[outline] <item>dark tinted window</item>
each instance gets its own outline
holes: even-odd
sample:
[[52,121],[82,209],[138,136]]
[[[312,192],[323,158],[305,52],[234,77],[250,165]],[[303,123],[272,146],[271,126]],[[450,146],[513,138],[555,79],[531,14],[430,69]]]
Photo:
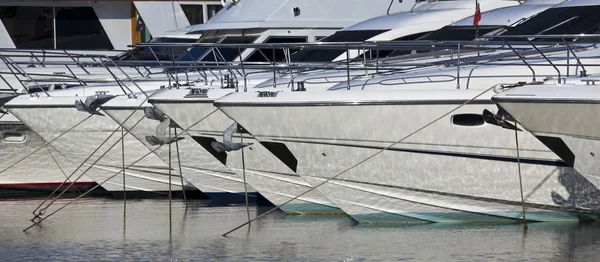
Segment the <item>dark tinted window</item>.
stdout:
[[[223,61],[230,62],[239,56],[238,48],[218,48],[216,54],[212,49],[207,53],[202,60],[208,62],[215,61],[215,56],[218,61]],[[226,36],[220,43],[228,44],[249,43],[253,43],[257,36]],[[241,52],[244,52],[245,48],[241,48]]]
[[[199,59],[204,55],[202,54],[206,53],[209,48],[203,47],[196,47],[189,49],[187,52],[183,52],[177,59],[179,61],[194,61]],[[197,42],[201,43],[215,43],[219,41],[221,39],[218,37],[214,38],[210,37],[212,38],[204,38],[201,40]]]
[[17,48],[50,49],[54,48],[53,29],[53,7],[30,7],[20,6],[18,7],[0,7],[0,17],[12,40]]
[[109,39],[92,7],[56,7],[55,11],[56,17],[56,49],[84,49],[88,50],[95,49],[114,49]]
[[[430,32],[424,32],[395,39],[392,41],[420,40],[443,41],[469,41],[475,39],[477,31],[476,26],[447,26],[438,30]],[[389,57],[405,55],[413,53],[430,52],[430,49],[420,49],[415,47],[414,49],[388,50],[379,50],[379,57]],[[504,27],[495,25],[489,26],[485,26],[480,26],[479,29],[478,35],[483,35]],[[375,59],[376,55],[373,51],[372,57]]]
[[215,5],[209,4],[205,6],[207,7],[208,20],[209,19],[210,19],[218,13],[223,7],[222,5]]
[[188,20],[191,25],[204,23],[203,9],[203,5],[181,5],[181,7]]
[[[530,19],[515,27],[508,29],[505,35],[530,35],[543,34],[547,35],[564,34],[589,34],[596,33],[600,24],[600,19],[597,18],[600,11],[600,6],[576,6],[574,7],[552,8],[538,14]],[[553,39],[552,41],[561,40],[559,39]],[[537,39],[540,41],[543,39]]]
[[[474,26],[446,26],[440,29],[429,33],[418,39],[421,40],[441,40],[451,41],[472,40],[476,38],[477,28]],[[500,25],[486,25],[482,26],[479,26],[479,30],[478,35],[481,36],[493,31],[505,27]]]
[[[251,62],[269,62],[273,61],[273,56],[275,61],[280,61],[286,59],[283,51],[281,48],[277,49],[278,48],[272,49],[265,48],[263,49],[255,50],[251,56],[245,60]],[[307,42],[307,37],[271,37],[264,43],[303,43]],[[289,53],[292,54],[299,50],[291,48]]]
[[[333,60],[345,52],[345,50],[325,49],[318,49],[305,48],[292,56],[292,61],[303,62],[310,62],[331,61]],[[355,30],[351,31],[339,31],[332,35],[319,42],[361,42],[387,31],[388,30]]]
[[[364,54],[359,56],[358,59],[362,59],[365,55],[370,59],[379,57],[380,58],[391,56],[395,56],[407,54],[411,53],[412,52],[408,49],[390,50],[380,49],[379,51],[375,50],[367,50]],[[407,41],[420,39],[423,36],[429,33],[430,32],[420,32],[422,33],[418,33],[397,38],[391,41]]]
[[[120,60],[135,60],[156,61],[158,56],[158,60],[172,60],[170,47],[137,47],[132,50],[128,52],[123,54],[120,58]],[[154,43],[193,43],[197,41],[196,39],[176,38],[156,38],[149,42]],[[173,47],[173,53],[175,58],[179,58],[188,49],[185,47]]]

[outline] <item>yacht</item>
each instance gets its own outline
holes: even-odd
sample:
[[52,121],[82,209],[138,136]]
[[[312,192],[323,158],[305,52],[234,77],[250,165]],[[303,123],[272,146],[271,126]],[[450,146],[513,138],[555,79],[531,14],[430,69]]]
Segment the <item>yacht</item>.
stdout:
[[[503,52],[466,60],[457,68],[458,61],[435,68],[380,77],[358,82],[342,83],[328,91],[235,93],[216,100],[213,104],[255,137],[259,143],[275,144],[296,159],[298,174],[335,204],[359,222],[411,222],[520,221],[526,218],[531,221],[565,221],[598,220],[598,187],[571,168],[531,134],[512,124],[498,123],[490,112],[497,111],[491,99],[495,89],[532,81],[533,77],[559,80],[580,68],[585,62],[596,63],[597,49],[592,45],[581,43],[574,52],[582,63],[578,63],[566,46],[548,45],[543,47],[538,43],[540,52],[547,54],[545,59],[537,50],[518,51],[522,57],[509,57]],[[599,25],[592,14],[600,7],[592,1],[568,1],[546,10],[507,30],[506,35],[577,34],[594,32]],[[531,73],[521,58],[538,74]],[[587,73],[594,74],[594,69],[586,67]],[[537,40],[543,43],[546,39],[540,35]],[[555,69],[547,64],[554,60]],[[514,139],[518,139],[519,155]]]
[[[227,136],[225,131],[235,125],[233,121],[219,111],[212,105],[212,101],[235,91],[231,89],[213,88],[200,85],[189,89],[167,89],[157,92],[150,97],[149,102],[166,114],[191,135],[190,141],[201,150],[193,156],[202,155],[202,159],[211,159],[212,162],[202,161],[207,172],[217,172],[226,167],[237,174],[237,179],[243,179],[274,204],[280,205],[310,188],[309,184],[297,175],[297,160],[291,153],[277,144],[256,142],[248,133],[242,137],[235,136],[235,143],[247,141],[253,143],[246,149],[236,151],[220,152],[212,146],[213,143],[223,141]],[[377,17],[349,27],[323,40],[325,42],[346,41],[350,40],[361,41],[368,39],[375,40],[396,39],[415,34],[417,31],[423,33],[438,29],[454,21],[458,17],[462,18],[472,14],[475,7],[470,4],[452,9],[444,2],[435,2],[420,5],[414,8],[413,12],[399,13]],[[319,213],[340,212],[333,208],[316,190],[280,207],[287,213]],[[334,53],[328,52],[316,54],[317,50],[311,50],[310,54],[300,52],[292,57],[292,60],[297,55],[307,59],[299,62],[318,62],[316,58],[326,59],[319,62],[325,63],[343,54],[344,50]],[[102,106],[110,115],[110,107],[121,107],[125,104],[115,99]],[[250,77],[246,84],[251,86],[262,80]],[[432,19],[431,24],[419,25],[423,20]],[[150,135],[154,132],[150,129],[145,135]],[[136,105],[136,101],[131,101],[127,104]],[[513,4],[516,2],[500,2],[504,4]],[[444,17],[434,21],[433,17]],[[458,6],[455,1],[451,6]],[[361,39],[350,37],[362,37]]]
[[595,89],[597,78],[591,76],[587,77],[568,78],[560,84],[549,81],[541,84],[531,85],[525,85],[508,89],[495,95],[492,100],[508,113],[511,119],[520,123],[522,127],[531,133],[565,162],[579,172],[597,187],[600,187],[600,173],[595,160],[599,136],[595,130],[593,118],[598,98],[598,93]]
[[[159,122],[145,118],[143,110],[137,110],[150,105],[144,103],[148,92],[164,86],[182,86],[195,84],[202,73],[169,72],[165,74],[151,75],[145,78],[127,79],[113,83],[97,84],[57,91],[31,96],[20,96],[7,103],[8,110],[36,132],[56,146],[60,151],[86,169],[91,168],[88,174],[110,192],[132,191],[151,192],[165,191],[169,186],[176,191],[193,185],[214,198],[242,200],[246,190],[241,179],[230,171],[206,172],[201,159],[193,158],[195,152],[185,149],[192,157],[191,161],[184,163],[187,158],[182,158],[182,167],[187,179],[181,179],[177,169],[170,172],[167,158],[161,160],[158,156],[166,157],[167,147],[152,146],[145,140],[145,135],[155,135]],[[278,0],[266,1],[244,0],[230,3],[208,23],[191,28],[187,34],[202,35],[200,41],[225,43],[285,41],[302,39],[306,42],[322,36],[326,36],[348,25],[387,12],[390,1],[356,1],[350,6],[347,1],[328,1],[332,8],[324,8],[313,0],[291,1]],[[104,97],[100,104],[121,93],[134,100],[140,98],[138,105],[134,107],[127,104],[118,110],[112,110],[107,106],[102,114],[109,115],[103,118],[97,111],[82,112],[76,111],[75,100],[84,104],[88,96]],[[124,120],[128,118],[148,128],[139,133],[124,133],[125,162],[122,157],[119,124],[113,120]],[[205,62],[203,57],[216,57],[216,50],[205,50],[193,48],[180,58]],[[220,52],[219,57],[228,60],[236,59],[225,52]],[[408,3],[392,4],[391,11],[408,5]],[[119,172],[125,164],[125,188]],[[217,181],[206,186],[207,177]],[[250,50],[245,50],[243,55],[251,58]],[[251,197],[256,195],[253,188],[248,188]],[[148,55],[148,50],[140,50],[141,55]],[[114,145],[105,156],[101,154]],[[125,124],[135,131],[134,125]],[[153,57],[156,51],[149,51]],[[93,157],[89,157],[93,152],[97,152]]]

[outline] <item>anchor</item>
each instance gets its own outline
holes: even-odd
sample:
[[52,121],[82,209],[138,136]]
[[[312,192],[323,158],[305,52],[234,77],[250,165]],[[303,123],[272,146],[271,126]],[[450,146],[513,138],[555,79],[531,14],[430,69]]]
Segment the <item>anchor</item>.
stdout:
[[517,127],[513,124],[507,121],[516,122],[518,122],[503,109],[499,107],[498,106],[499,110],[497,114],[495,114],[490,111],[486,109],[483,111],[482,115],[485,122],[490,124],[499,126],[506,129],[512,130],[523,131]]
[[104,94],[106,93],[96,93],[98,94],[92,96],[88,96],[84,103],[81,99],[75,101],[75,106],[78,111],[87,112],[90,114],[104,116],[104,114],[100,113],[98,110],[100,106],[115,97],[116,96],[108,95]]
[[211,146],[218,152],[224,152],[235,151],[251,145],[254,143],[234,143],[233,140],[233,133],[238,129],[238,125],[235,122],[231,125],[224,131],[223,136],[223,142],[219,142],[215,141],[211,142]]
[[156,129],[156,135],[145,136],[146,141],[151,145],[155,146],[156,145],[161,145],[170,144],[178,141],[184,139],[183,137],[170,137],[166,136],[166,130],[171,127],[176,128],[178,127],[174,122],[158,109],[153,107],[145,107],[144,110],[145,116],[150,119],[160,121],[160,123]]

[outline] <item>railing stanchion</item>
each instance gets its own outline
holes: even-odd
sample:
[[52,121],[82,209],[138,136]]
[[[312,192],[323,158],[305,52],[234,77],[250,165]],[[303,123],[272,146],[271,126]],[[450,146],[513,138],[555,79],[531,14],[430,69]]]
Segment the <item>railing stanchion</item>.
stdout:
[[350,57],[348,45],[346,43],[346,59],[347,57],[346,64],[347,82],[347,90],[348,90],[352,89],[350,87]]
[[456,88],[459,89],[460,89],[460,52],[461,46],[459,42],[457,45],[457,81]]

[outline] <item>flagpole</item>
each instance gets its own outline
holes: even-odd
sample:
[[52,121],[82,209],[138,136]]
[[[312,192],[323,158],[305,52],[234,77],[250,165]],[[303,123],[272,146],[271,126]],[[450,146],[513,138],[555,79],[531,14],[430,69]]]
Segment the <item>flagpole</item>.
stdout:
[[481,15],[480,6],[478,0],[475,0],[476,4],[475,14],[473,18],[473,24],[475,25],[476,29],[475,38],[478,38],[479,36],[479,26],[478,26],[481,19]]

